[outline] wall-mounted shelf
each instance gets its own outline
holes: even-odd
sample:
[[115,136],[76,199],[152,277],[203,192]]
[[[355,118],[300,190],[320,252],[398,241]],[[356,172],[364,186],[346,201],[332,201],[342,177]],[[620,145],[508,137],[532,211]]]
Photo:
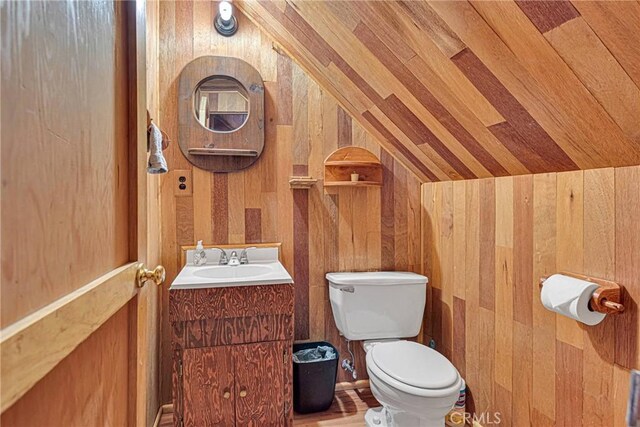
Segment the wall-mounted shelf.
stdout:
[[308,189],[314,185],[318,180],[308,176],[291,176],[289,182],[291,189]]
[[325,182],[325,187],[380,187],[382,183],[371,181],[334,181],[330,182]]
[[[369,187],[382,185],[382,166],[378,158],[372,153],[364,148],[356,147],[344,147],[335,151],[327,157],[324,163],[324,187]],[[357,173],[359,177],[358,181],[351,181],[351,173]]]
[[252,157],[257,157],[259,152],[255,150],[243,149],[214,148],[208,148],[189,148],[188,153],[192,155],[205,156],[229,156]]

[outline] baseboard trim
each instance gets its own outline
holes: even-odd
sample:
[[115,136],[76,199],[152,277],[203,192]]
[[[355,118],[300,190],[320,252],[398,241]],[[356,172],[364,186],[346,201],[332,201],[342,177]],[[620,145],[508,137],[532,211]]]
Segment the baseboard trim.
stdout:
[[173,413],[173,404],[164,404],[166,405],[161,405],[158,409],[158,411],[154,422],[153,427],[159,427],[161,418],[163,414],[168,413]]
[[348,382],[343,382],[337,383],[335,389],[336,391],[351,390],[367,388],[369,388],[369,381],[370,380],[366,379],[364,380],[360,380]]

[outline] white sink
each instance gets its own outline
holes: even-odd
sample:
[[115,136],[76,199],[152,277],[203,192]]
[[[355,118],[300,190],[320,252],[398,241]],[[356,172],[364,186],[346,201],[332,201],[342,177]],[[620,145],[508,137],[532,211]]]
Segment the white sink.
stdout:
[[[192,251],[188,251],[186,264],[173,282],[170,289],[191,289],[225,287],[259,285],[288,284],[293,282],[291,276],[279,261],[277,248],[260,248],[249,251],[249,263],[235,266],[219,265],[219,252],[207,249],[207,264],[203,266],[194,266]],[[240,253],[242,249],[238,249],[236,253]],[[227,250],[229,254],[234,250]]]
[[254,265],[224,266],[207,266],[196,269],[195,268],[192,275],[203,278],[216,279],[235,279],[258,278],[269,274],[274,271],[274,264],[263,265],[258,264]]

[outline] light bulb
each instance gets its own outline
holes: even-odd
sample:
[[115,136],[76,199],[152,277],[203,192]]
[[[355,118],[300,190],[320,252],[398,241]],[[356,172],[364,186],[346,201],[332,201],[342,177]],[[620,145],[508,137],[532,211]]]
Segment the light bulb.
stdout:
[[231,2],[227,1],[224,0],[219,3],[219,13],[220,17],[223,22],[229,22],[232,18],[232,12],[233,14]]

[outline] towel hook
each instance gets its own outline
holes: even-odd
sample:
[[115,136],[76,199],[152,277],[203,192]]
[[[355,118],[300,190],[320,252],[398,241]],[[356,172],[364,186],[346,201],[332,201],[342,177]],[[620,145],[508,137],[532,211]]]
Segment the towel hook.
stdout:
[[[162,149],[163,151],[167,149],[171,141],[169,137],[166,132],[161,129],[160,129],[162,136]],[[149,129],[153,121],[153,119],[150,115],[149,111],[147,109],[147,151],[148,153],[150,148],[149,141],[149,136],[150,134]]]

